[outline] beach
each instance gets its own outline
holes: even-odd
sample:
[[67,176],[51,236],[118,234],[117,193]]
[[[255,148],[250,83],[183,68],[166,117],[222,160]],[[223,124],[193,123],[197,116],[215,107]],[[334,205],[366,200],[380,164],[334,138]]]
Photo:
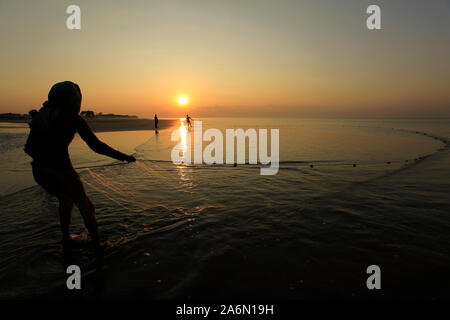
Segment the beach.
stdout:
[[[450,160],[448,140],[450,133],[449,120],[341,120],[271,119],[280,130],[280,168],[277,175],[260,176],[260,165],[175,165],[170,160],[170,153],[175,143],[169,138],[179,123],[157,134],[152,130],[98,132],[99,139],[136,156],[137,163],[126,164],[95,154],[76,136],[70,149],[71,158],[96,208],[101,237],[111,243],[100,263],[88,248],[80,248],[64,259],[61,250],[56,199],[50,196],[32,180],[28,159],[21,150],[28,128],[0,128],[1,172],[4,181],[0,207],[3,219],[0,223],[0,233],[9,235],[0,245],[1,262],[0,298],[30,297],[49,298],[145,298],[152,299],[227,298],[367,298],[374,294],[365,288],[365,267],[374,264],[379,265],[383,273],[383,297],[448,298],[450,281],[448,274],[450,239],[448,234],[450,202],[448,197]],[[231,119],[203,119],[204,128],[268,127],[268,120],[235,118]],[[64,266],[74,263],[80,265],[85,275],[82,292],[70,292],[64,289]],[[73,213],[72,233],[87,237],[80,215],[76,208]],[[31,180],[27,184],[21,183],[20,175]]]
[[[90,126],[93,131],[98,132],[124,131],[145,130],[155,130],[153,119],[125,118],[103,117],[87,117],[86,120]],[[174,125],[179,119],[159,119],[158,125],[158,129],[166,129]],[[31,118],[19,119],[9,118],[3,118],[5,119],[0,119],[0,123],[29,123],[31,120]]]
[[[87,119],[89,125],[93,131],[98,132],[124,131],[145,130],[154,130],[154,119],[111,119],[93,118],[89,119]],[[176,119],[160,119],[158,123],[158,129],[161,130],[166,129],[172,126],[180,120]]]
[[0,1],[2,37],[0,91],[0,301],[44,300],[69,302],[100,301],[144,301],[145,314],[184,318],[205,318],[226,316],[283,319],[300,318],[310,304],[315,315],[324,310],[336,313],[331,304],[370,302],[372,314],[378,302],[395,300],[404,313],[403,301],[450,301],[450,67],[450,0],[344,1],[254,1],[183,1],[6,1]]

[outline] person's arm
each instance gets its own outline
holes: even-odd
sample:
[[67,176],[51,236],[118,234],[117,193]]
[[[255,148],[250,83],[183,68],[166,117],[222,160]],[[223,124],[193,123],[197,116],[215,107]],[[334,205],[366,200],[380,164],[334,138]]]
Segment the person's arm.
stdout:
[[118,160],[132,162],[137,160],[132,156],[127,155],[116,150],[99,140],[96,136],[92,131],[86,121],[79,115],[77,118],[77,131],[82,139],[83,139],[94,152],[105,155]]

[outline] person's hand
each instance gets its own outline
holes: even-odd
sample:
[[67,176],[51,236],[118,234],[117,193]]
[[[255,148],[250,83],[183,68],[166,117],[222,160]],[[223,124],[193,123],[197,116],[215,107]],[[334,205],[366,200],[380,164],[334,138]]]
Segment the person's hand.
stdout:
[[124,159],[126,161],[129,163],[131,162],[135,162],[136,160],[136,158],[135,157],[130,155],[126,155]]

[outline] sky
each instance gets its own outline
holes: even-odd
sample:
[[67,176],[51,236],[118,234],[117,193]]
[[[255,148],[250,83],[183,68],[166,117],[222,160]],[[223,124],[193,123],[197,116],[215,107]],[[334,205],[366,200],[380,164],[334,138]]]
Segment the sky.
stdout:
[[[10,112],[23,113],[42,105],[52,84],[69,79],[79,84],[83,94],[82,109],[96,112],[126,114],[150,117],[157,112],[160,118],[179,117],[188,113],[196,117],[232,116],[277,117],[450,117],[450,0],[417,1],[413,0],[370,1],[360,0],[154,0],[131,1],[109,0],[44,0],[38,1],[0,0],[0,113]],[[73,3],[81,7],[81,30],[67,30],[66,25],[66,8]],[[366,9],[371,3],[381,7],[381,30],[368,30],[366,26]],[[177,103],[177,98],[183,95],[189,99],[183,107]]]

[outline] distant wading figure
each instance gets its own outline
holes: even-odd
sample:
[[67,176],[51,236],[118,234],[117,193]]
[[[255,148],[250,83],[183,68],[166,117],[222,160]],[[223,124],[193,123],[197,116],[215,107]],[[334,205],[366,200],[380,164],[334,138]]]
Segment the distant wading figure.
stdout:
[[121,161],[135,162],[135,158],[115,150],[99,140],[91,130],[85,120],[79,115],[82,97],[79,86],[72,82],[66,81],[55,84],[51,89],[48,95],[48,101],[44,102],[43,107],[37,112],[30,112],[33,118],[30,124],[30,133],[25,146],[25,152],[33,158],[31,165],[34,178],[38,184],[50,193],[58,197],[60,222],[63,236],[63,246],[70,245],[71,240],[69,230],[72,209],[74,204],[78,207],[96,249],[101,249],[94,206],[88,197],[79,176],[72,166],[68,151],[68,147],[77,132],[93,151]]
[[191,122],[192,118],[187,114],[186,116],[186,120],[188,128],[191,128],[192,127],[192,123]]
[[159,122],[157,115],[158,114],[155,114],[154,119],[155,133],[158,134],[158,120]]

